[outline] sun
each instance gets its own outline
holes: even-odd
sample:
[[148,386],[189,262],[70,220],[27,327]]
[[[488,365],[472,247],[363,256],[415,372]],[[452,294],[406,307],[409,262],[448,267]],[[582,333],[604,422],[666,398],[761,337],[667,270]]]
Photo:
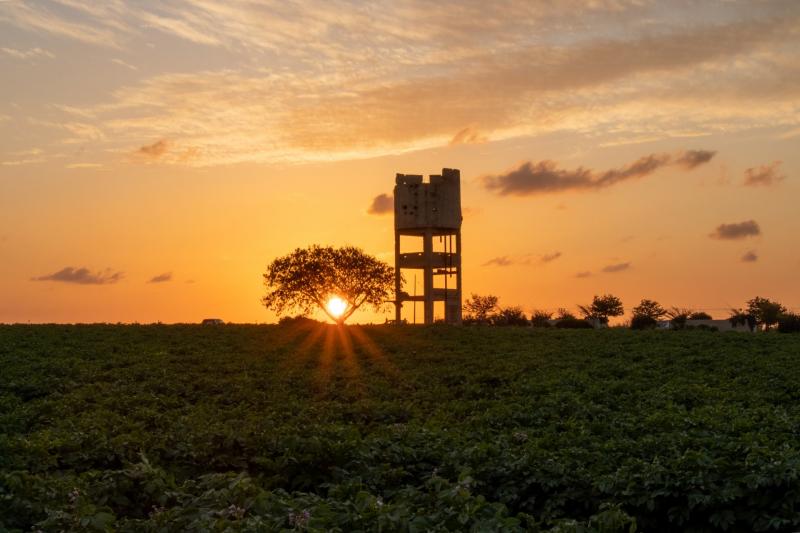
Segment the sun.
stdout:
[[326,304],[326,308],[330,314],[337,318],[341,316],[346,310],[348,306],[347,302],[341,298],[337,296],[333,296],[328,300]]

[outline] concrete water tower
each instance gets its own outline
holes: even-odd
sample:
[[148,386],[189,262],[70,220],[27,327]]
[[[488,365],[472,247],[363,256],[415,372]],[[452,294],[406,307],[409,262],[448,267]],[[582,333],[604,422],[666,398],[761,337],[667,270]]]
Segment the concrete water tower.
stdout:
[[[441,175],[431,175],[428,183],[422,181],[424,176],[397,174],[394,191],[396,322],[400,324],[403,301],[423,302],[424,324],[433,324],[436,302],[442,302],[443,318],[447,324],[461,324],[462,313],[461,236],[460,171],[456,169],[443,169]],[[403,270],[421,271],[422,276],[423,294],[416,294],[416,283],[412,295],[402,289],[401,275]],[[421,246],[422,251],[408,252],[401,251],[401,237],[410,237],[419,244],[418,239],[422,239]],[[412,278],[406,274],[406,280]]]

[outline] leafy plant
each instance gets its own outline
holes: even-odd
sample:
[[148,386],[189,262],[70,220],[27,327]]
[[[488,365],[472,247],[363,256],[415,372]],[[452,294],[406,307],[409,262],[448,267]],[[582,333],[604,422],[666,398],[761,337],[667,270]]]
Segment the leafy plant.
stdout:
[[800,529],[800,449],[797,445],[800,335],[708,335],[697,330],[678,335],[616,329],[578,332],[561,329],[372,327],[301,324],[297,327],[241,325],[212,328],[197,326],[58,326],[0,325],[0,531],[634,531],[794,531]]

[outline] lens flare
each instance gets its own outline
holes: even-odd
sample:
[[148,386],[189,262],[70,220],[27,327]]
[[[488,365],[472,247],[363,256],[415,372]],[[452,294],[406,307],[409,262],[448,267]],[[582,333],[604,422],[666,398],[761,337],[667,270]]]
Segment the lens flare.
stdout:
[[335,317],[341,317],[346,310],[348,306],[347,302],[341,298],[337,296],[333,296],[327,301],[326,306],[329,313]]

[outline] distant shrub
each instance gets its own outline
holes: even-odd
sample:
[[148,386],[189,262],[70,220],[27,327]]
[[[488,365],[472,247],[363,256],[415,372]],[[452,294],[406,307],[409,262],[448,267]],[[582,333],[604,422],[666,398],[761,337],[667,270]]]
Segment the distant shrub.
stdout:
[[693,312],[688,315],[688,319],[691,320],[712,320],[712,316],[707,313],[700,311],[698,312]]
[[300,315],[292,317],[286,316],[280,318],[278,324],[282,326],[309,326],[323,324],[322,322],[310,318],[306,316]]
[[492,324],[498,326],[528,326],[529,322],[522,308],[516,306],[514,307],[509,307],[501,309],[491,317]]
[[585,319],[593,319],[597,320],[602,324],[607,325],[610,317],[622,316],[624,313],[624,308],[620,299],[613,295],[608,294],[600,296],[595,295],[591,304],[578,306]]
[[574,317],[572,318],[566,318],[558,321],[555,326],[556,328],[567,329],[593,329],[593,326],[587,321],[583,319],[574,318]]
[[685,329],[690,330],[695,330],[715,332],[719,331],[719,330],[717,326],[712,326],[704,324],[701,324],[697,325],[690,325],[685,328]]
[[784,313],[786,314],[781,315],[778,322],[778,331],[782,333],[800,333],[800,314]]
[[778,324],[780,318],[787,310],[781,303],[757,296],[747,302],[748,304],[747,313],[754,318],[757,325],[764,325],[764,331],[769,331],[772,325]]
[[645,316],[657,320],[666,315],[668,311],[662,307],[659,303],[653,300],[643,299],[640,303],[632,309],[632,316]]
[[576,319],[576,316],[566,308],[559,308],[556,315],[556,320]]
[[552,320],[553,313],[548,311],[540,310],[533,310],[530,320],[532,327],[551,327],[550,320]]
[[492,316],[497,308],[498,301],[498,297],[493,295],[482,296],[473,293],[469,299],[464,302],[463,307],[464,317],[463,322],[469,324],[490,324],[492,321]]
[[649,316],[643,315],[636,315],[631,318],[630,328],[636,330],[656,329],[658,325],[658,321],[654,318]]
[[740,309],[732,309],[730,317],[728,319],[732,326],[734,327],[746,325],[753,332],[758,324],[757,316]]
[[695,312],[690,309],[677,307],[673,307],[667,311],[667,316],[670,320],[671,328],[675,330],[685,329],[686,322],[690,316]]

